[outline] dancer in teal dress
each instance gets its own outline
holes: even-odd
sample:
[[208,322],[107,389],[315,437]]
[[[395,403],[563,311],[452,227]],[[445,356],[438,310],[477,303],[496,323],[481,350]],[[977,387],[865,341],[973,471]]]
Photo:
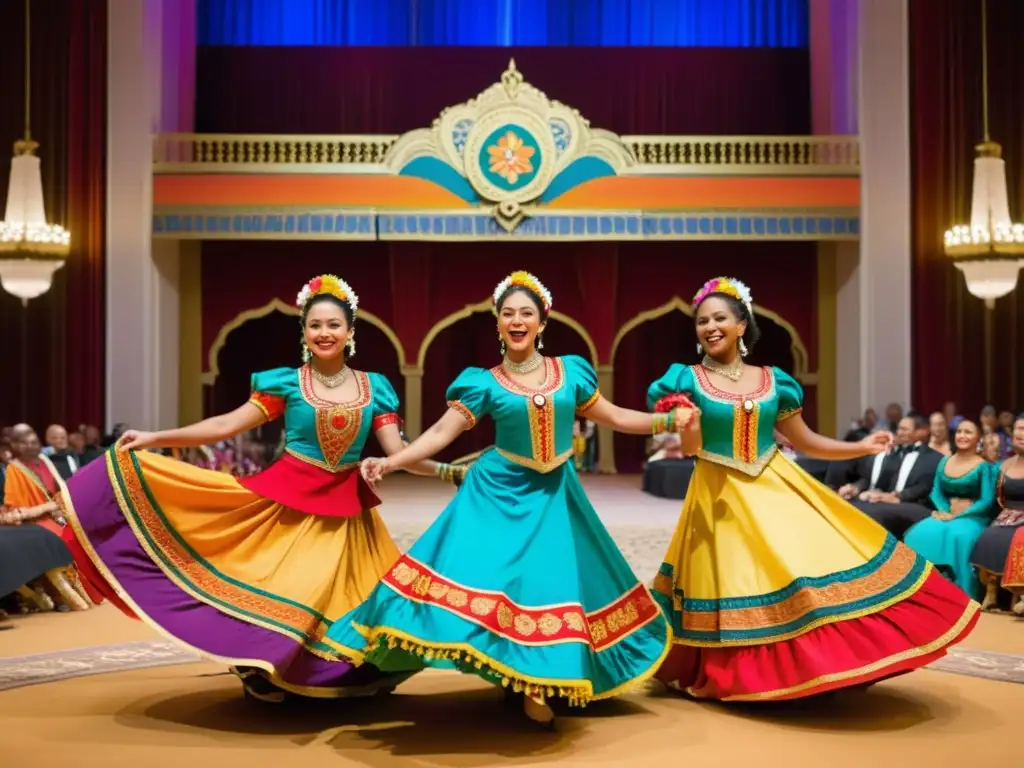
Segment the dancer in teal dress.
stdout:
[[996,484],[999,466],[986,461],[976,453],[981,430],[972,422],[965,420],[958,426],[955,437],[956,453],[942,459],[936,473],[931,498],[935,511],[930,518],[921,521],[909,529],[905,537],[906,544],[949,575],[956,584],[975,599],[981,599],[984,590],[969,559],[975,544],[999,511],[996,502]]
[[631,434],[660,433],[685,426],[694,411],[653,414],[619,408],[601,397],[593,367],[578,356],[544,357],[537,352],[551,303],[550,295],[534,276],[517,271],[499,285],[494,295],[505,362],[491,369],[467,368],[448,389],[449,411],[415,442],[390,458],[364,460],[364,476],[373,483],[384,474],[433,455],[487,414],[496,421],[496,446],[474,463],[454,500],[385,577],[363,605],[350,614],[352,629],[337,621],[327,635],[346,647],[364,646],[366,660],[387,671],[415,670],[426,666],[455,668],[522,693],[525,714],[536,722],[551,724],[554,716],[545,699],[559,696],[574,704],[614,696],[653,675],[670,644],[670,630],[647,587],[638,580],[599,519],[580,484],[573,460],[573,425],[576,414],[585,412],[590,420]]

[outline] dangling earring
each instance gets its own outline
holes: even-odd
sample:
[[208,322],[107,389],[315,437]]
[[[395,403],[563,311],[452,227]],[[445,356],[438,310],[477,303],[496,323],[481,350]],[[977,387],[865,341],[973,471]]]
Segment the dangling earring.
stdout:
[[500,353],[503,357],[506,354],[507,348],[506,344],[500,332],[498,334],[498,338],[500,342]]
[[541,351],[544,347],[544,345],[542,335],[539,334],[537,337],[536,349]]
[[696,347],[698,356],[703,354],[703,348],[701,344],[697,342]]
[[304,337],[301,343],[302,352],[301,356],[303,362],[307,364],[311,361],[312,357],[311,353],[306,343]]
[[738,349],[740,356],[745,358],[748,354],[748,350],[742,338],[740,338],[738,342]]
[[354,337],[348,340],[346,344],[348,358],[354,357],[356,353],[356,345]]

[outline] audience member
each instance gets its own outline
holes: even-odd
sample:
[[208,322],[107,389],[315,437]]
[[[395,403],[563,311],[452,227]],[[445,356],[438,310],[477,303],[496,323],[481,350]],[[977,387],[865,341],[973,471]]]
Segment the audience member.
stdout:
[[68,434],[64,427],[55,423],[48,427],[45,434],[46,445],[42,452],[48,457],[56,468],[62,479],[66,481],[77,471],[80,465],[80,455],[70,447]]
[[928,446],[932,449],[944,455],[951,455],[952,451],[950,439],[950,428],[944,413],[940,411],[933,412],[929,419],[929,437]]
[[982,588],[969,559],[973,548],[996,514],[996,468],[978,453],[977,448],[980,437],[980,427],[965,418],[958,427],[955,436],[956,451],[952,456],[943,457],[936,475],[931,497],[935,510],[930,517],[916,524],[906,532],[905,543],[932,563],[972,597],[981,598]]
[[[837,489],[840,494],[897,537],[902,537],[911,526],[929,516],[931,510],[928,504],[935,477],[942,455],[928,446],[929,422],[923,415],[911,410],[907,416],[901,419],[896,432],[894,450],[889,453],[863,459],[846,465],[847,481]],[[837,484],[837,475],[830,467],[832,485]],[[836,463],[837,471],[842,472],[842,465]]]

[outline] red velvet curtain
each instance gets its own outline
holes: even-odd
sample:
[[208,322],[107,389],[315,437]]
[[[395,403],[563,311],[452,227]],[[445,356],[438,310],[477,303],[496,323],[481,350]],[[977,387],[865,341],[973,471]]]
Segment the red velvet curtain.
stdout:
[[[32,7],[32,132],[40,147],[46,209],[50,221],[65,225],[72,233],[72,252],[65,267],[57,273],[52,290],[23,308],[19,300],[0,290],[0,375],[4,376],[0,403],[0,425],[26,420],[41,431],[51,422],[62,422],[73,428],[83,422],[102,425],[104,401],[104,235],[106,119],[106,0],[67,3],[63,0],[34,0]],[[0,29],[4,30],[4,43],[0,48],[0,92],[5,93],[5,109],[0,111],[0,141],[14,141],[23,135],[24,35],[24,2],[0,2]],[[10,171],[8,151],[0,151],[0,179],[5,187]]]
[[626,134],[805,134],[810,132],[809,56],[806,49],[756,48],[494,48],[200,47],[197,62],[197,130],[201,132],[256,133],[396,133],[429,126],[444,107],[466,101],[497,81],[513,55],[526,80],[557,100],[577,108],[594,126]]
[[[910,0],[911,43],[913,262],[914,405],[923,409],[936,409],[946,400],[955,400],[962,413],[975,414],[988,402],[1001,409],[1024,409],[1024,285],[998,302],[993,314],[967,292],[963,276],[943,253],[943,232],[952,225],[969,221],[974,148],[982,138],[981,3],[977,0]],[[1007,173],[1011,214],[1019,221],[1024,215],[1024,47],[1019,44],[1024,24],[1024,4],[1018,0],[988,0],[990,138],[1002,144]],[[988,322],[991,335],[991,364],[987,364],[984,339]]]

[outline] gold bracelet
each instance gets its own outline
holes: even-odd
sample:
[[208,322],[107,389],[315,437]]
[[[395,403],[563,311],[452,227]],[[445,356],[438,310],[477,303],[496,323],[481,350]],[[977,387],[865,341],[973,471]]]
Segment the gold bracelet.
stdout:
[[656,413],[653,415],[652,426],[652,435],[659,435],[668,431],[668,414]]

